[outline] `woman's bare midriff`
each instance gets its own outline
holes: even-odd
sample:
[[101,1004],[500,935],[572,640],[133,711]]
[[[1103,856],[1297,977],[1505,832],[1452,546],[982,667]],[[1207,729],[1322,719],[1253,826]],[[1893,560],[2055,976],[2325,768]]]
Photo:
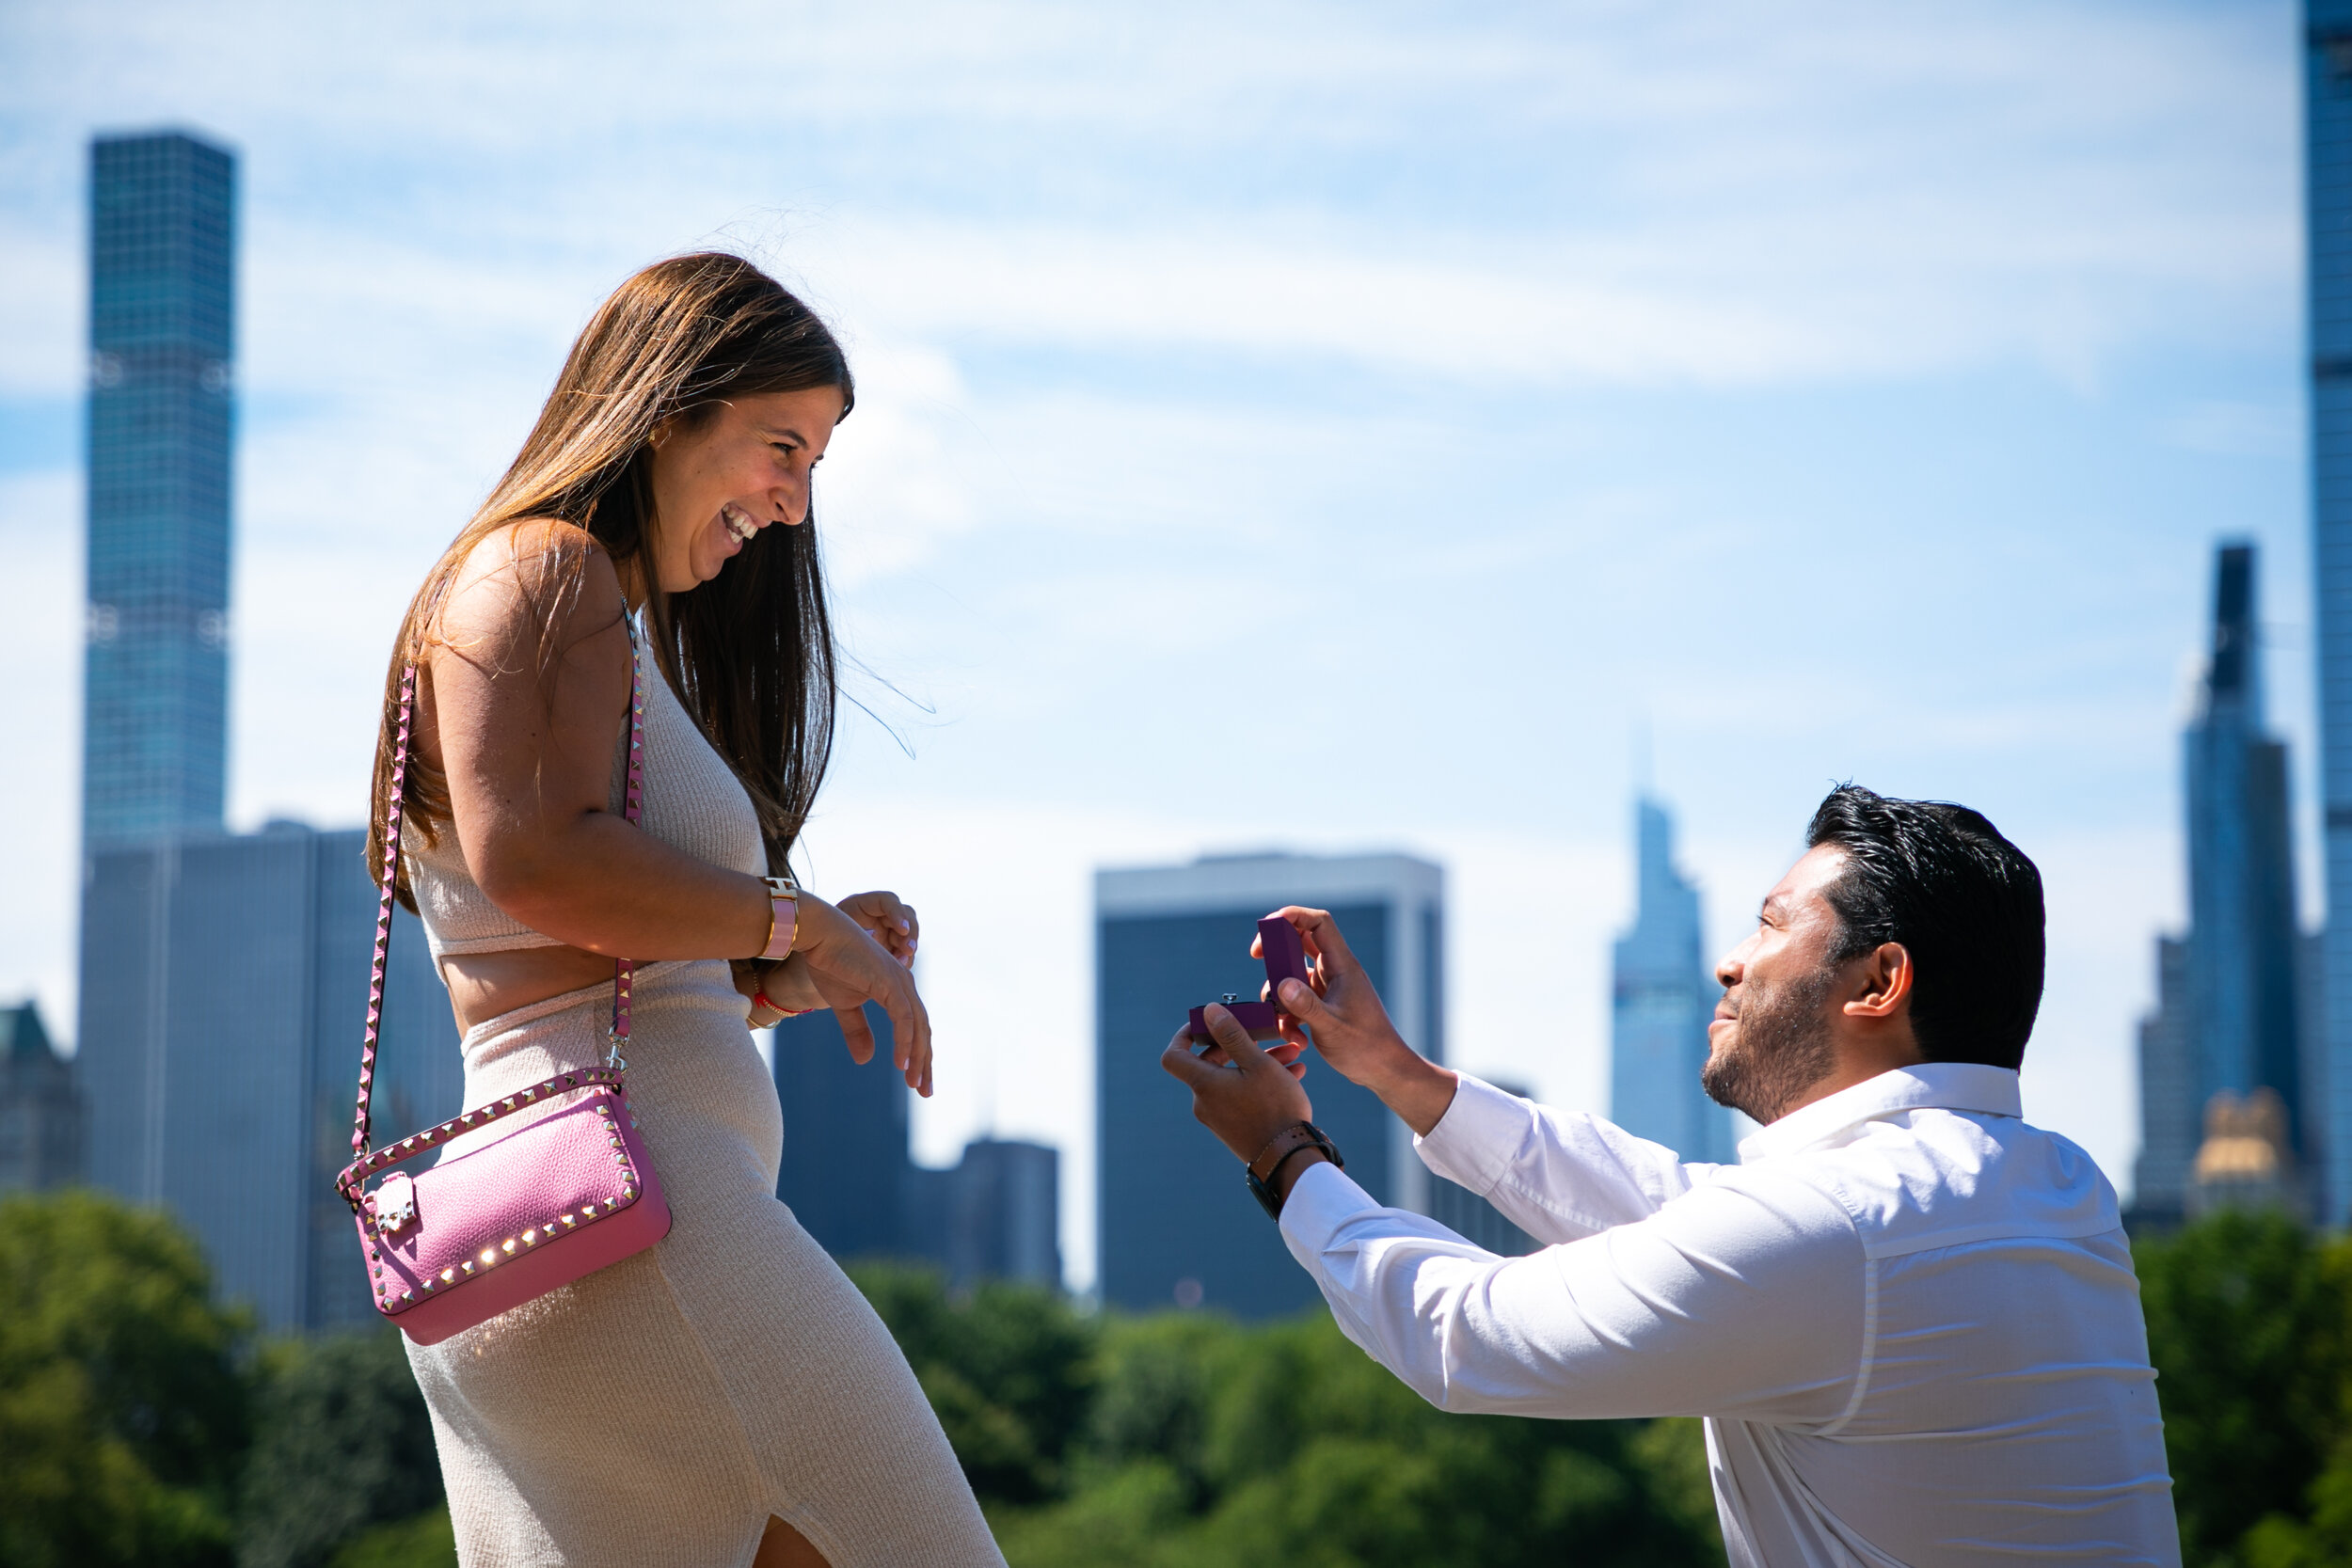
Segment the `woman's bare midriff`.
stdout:
[[564,946],[445,956],[439,964],[461,1034],[485,1020],[574,990],[614,981],[614,960],[579,948]]

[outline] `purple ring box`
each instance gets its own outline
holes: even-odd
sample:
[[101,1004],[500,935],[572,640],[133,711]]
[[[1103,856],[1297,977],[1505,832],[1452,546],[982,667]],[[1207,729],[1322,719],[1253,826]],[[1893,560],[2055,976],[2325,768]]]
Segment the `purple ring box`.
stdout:
[[[1279,994],[1279,983],[1286,978],[1311,983],[1302,938],[1295,927],[1279,916],[1270,916],[1257,922],[1270,996]],[[1255,1041],[1279,1038],[1278,1006],[1271,1001],[1228,999],[1221,1003]],[[1213,1036],[1204,1019],[1205,1004],[1189,1009],[1187,1037],[1200,1044],[1213,1043]]]

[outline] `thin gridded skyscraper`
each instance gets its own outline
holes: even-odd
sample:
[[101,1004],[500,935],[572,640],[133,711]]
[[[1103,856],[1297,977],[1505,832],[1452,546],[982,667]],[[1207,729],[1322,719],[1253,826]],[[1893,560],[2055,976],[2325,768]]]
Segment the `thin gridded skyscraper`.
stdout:
[[96,137],[91,146],[91,296],[87,450],[88,591],[84,744],[85,854],[185,832],[216,832],[222,824],[225,767],[232,420],[235,166],[230,152],[179,131]]

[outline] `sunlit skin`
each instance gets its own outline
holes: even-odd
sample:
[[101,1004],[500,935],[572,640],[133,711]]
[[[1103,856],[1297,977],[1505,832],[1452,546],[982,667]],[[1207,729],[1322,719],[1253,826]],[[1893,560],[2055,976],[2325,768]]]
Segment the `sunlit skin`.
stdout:
[[[675,594],[713,578],[744,546],[736,530],[802,525],[808,516],[812,475],[844,410],[840,389],[828,387],[741,398],[724,404],[699,428],[678,428],[675,422],[655,430],[652,488],[660,526],[654,550],[660,590]],[[642,602],[643,591],[632,584],[631,604]]]
[[[627,717],[631,662],[624,615],[652,590],[678,594],[717,577],[744,546],[738,533],[806,522],[812,467],[823,455],[844,403],[836,388],[736,399],[703,422],[678,421],[654,432],[649,586],[632,562],[627,579],[592,543],[577,597],[566,600],[546,572],[547,537],[572,525],[526,520],[489,537],[471,553],[453,584],[420,683],[418,749],[448,774],[455,830],[473,879],[502,911],[568,945],[446,957],[442,964],[460,1028],[545,998],[611,981],[612,958],[739,959],[764,947],[771,923],[768,891],[758,879],[703,863],[629,826],[609,809],[610,771]],[[804,896],[791,958],[760,975],[739,973],[738,987],[792,1009],[834,1006],[855,1059],[868,1060],[875,1044],[857,1002],[881,1000],[893,1022],[895,1063],[920,1094],[932,1090],[929,1020],[908,973],[920,935],[915,912],[894,895],[877,891],[831,903]],[[560,605],[552,689],[536,680],[539,606]]]
[[[1370,1088],[1419,1135],[1432,1132],[1451,1103],[1459,1077],[1414,1052],[1394,1029],[1374,988],[1327,911],[1292,906],[1278,911],[1300,931],[1310,958],[1311,985],[1286,979],[1277,999],[1284,1013],[1281,1042],[1262,1051],[1221,1006],[1204,1010],[1216,1043],[1196,1057],[1181,1029],[1163,1053],[1163,1067],[1193,1089],[1195,1116],[1242,1160],[1251,1160],[1283,1128],[1312,1116],[1297,1055],[1308,1043],[1344,1078]],[[1923,1061],[1909,1016],[1915,971],[1908,950],[1891,942],[1838,966],[1820,1001],[1818,1023],[1827,1033],[1830,1069],[1778,1109],[1779,1117],[1893,1069]],[[1818,972],[1834,946],[1839,918],[1822,895],[1844,868],[1845,851],[1827,845],[1808,851],[1765,897],[1756,930],[1717,966],[1725,994],[1709,1027],[1710,1055],[1738,1050],[1740,1002],[1751,985],[1763,989]],[[1287,1159],[1275,1181],[1281,1196],[1324,1155],[1311,1148]]]
[[[1835,946],[1840,927],[1839,916],[1822,895],[1845,870],[1846,850],[1823,844],[1803,855],[1761,902],[1756,927],[1717,965],[1716,979],[1725,990],[1708,1027],[1710,1059],[1740,1049],[1740,1010],[1748,987],[1787,983],[1818,972]],[[1777,1110],[1784,1116],[1886,1071],[1923,1061],[1909,1015],[1915,970],[1907,948],[1891,942],[1843,963],[1822,1000],[1818,1022],[1825,1031],[1832,1063],[1828,1073]]]

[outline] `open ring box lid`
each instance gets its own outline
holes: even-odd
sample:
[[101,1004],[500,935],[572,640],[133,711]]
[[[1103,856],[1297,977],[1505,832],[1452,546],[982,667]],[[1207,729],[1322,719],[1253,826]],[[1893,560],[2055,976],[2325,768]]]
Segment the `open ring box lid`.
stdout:
[[[1283,979],[1311,983],[1301,935],[1288,920],[1277,915],[1259,920],[1258,929],[1267,981],[1267,997],[1279,996]],[[1240,1000],[1230,994],[1220,1002],[1255,1040],[1279,1038],[1278,1006],[1271,1000]],[[1205,1045],[1214,1040],[1204,1017],[1206,1003],[1189,1009],[1187,1038]]]

